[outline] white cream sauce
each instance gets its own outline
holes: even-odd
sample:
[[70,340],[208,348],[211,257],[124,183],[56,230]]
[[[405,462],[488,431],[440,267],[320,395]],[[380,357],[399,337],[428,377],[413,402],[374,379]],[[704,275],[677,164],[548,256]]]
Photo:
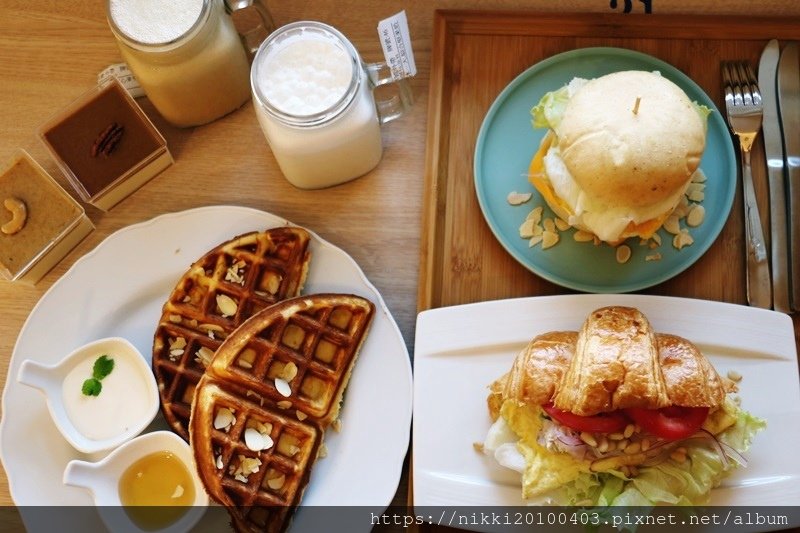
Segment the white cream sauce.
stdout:
[[[142,376],[142,369],[131,358],[138,355],[122,350],[116,353],[97,352],[86,357],[69,372],[63,382],[62,398],[67,416],[78,431],[88,438],[94,440],[104,440],[118,435],[127,431],[147,416],[149,400],[146,376]],[[114,369],[101,380],[102,388],[99,396],[90,396],[82,394],[82,387],[85,380],[91,378],[95,361],[104,354],[114,360]]]

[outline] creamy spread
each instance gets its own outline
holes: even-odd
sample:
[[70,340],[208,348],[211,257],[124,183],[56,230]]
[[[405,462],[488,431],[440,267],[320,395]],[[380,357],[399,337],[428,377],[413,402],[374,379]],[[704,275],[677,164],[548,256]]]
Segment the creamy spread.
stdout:
[[[63,381],[62,399],[67,416],[77,430],[86,437],[93,440],[104,440],[124,433],[147,417],[150,403],[146,377],[142,375],[142,368],[131,358],[138,355],[121,350],[113,353],[100,352],[90,353],[73,367]],[[92,377],[94,364],[104,354],[114,361],[113,370],[100,381],[102,387],[96,396],[84,394],[83,389],[84,382]]]
[[[0,269],[6,269],[12,276],[23,270],[42,252],[46,249],[76,222],[82,213],[79,205],[48,176],[26,156],[18,156],[13,162],[0,176],[0,205],[7,199],[15,199],[24,203],[26,207],[26,220],[24,226],[12,234],[0,233]],[[14,213],[3,207],[0,211],[0,225],[9,224]]]

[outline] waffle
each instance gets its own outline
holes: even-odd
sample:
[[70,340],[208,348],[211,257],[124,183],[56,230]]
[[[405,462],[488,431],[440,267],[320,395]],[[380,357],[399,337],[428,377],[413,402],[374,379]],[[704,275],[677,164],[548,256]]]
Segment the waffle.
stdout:
[[293,227],[281,227],[259,232],[254,232],[239,236],[214,248],[193,264],[180,280],[165,303],[154,338],[152,364],[159,387],[162,410],[167,421],[173,430],[187,440],[190,411],[195,388],[214,354],[226,337],[251,316],[275,303],[298,295],[304,283],[310,257],[308,246],[310,237],[307,231]]
[[225,340],[197,386],[191,415],[190,440],[199,474],[212,498],[227,507],[237,531],[282,531],[288,526],[294,507],[299,504],[321,445],[325,430],[338,416],[341,400],[358,353],[374,314],[374,305],[367,300],[353,295],[320,294],[299,297],[279,303],[258,313],[244,323]]

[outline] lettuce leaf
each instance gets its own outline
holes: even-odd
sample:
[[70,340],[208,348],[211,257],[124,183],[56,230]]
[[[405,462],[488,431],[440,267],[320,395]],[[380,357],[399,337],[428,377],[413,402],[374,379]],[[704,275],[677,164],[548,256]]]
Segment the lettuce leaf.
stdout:
[[[706,446],[689,441],[685,444],[688,460],[683,463],[667,460],[657,465],[639,468],[639,475],[632,479],[627,479],[620,472],[580,473],[571,481],[563,486],[554,497],[555,502],[564,505],[590,507],[622,506],[651,507],[658,504],[688,506],[707,504],[711,489],[715,487],[738,465],[733,461],[728,461],[727,467],[717,452]],[[717,436],[719,441],[742,453],[748,449],[755,434],[766,427],[766,422],[726,401],[725,410],[732,410],[737,422]]]
[[713,111],[712,109],[704,105],[693,102],[695,109],[702,119],[706,120]]
[[568,88],[565,86],[555,91],[547,92],[541,99],[538,104],[531,109],[531,113],[533,118],[532,123],[534,128],[555,128],[560,122],[569,99]]
[[588,80],[575,77],[566,85],[557,90],[548,92],[542,97],[538,104],[531,109],[532,123],[534,128],[545,128],[556,129],[561,121],[568,102],[571,97],[577,90],[588,82]]

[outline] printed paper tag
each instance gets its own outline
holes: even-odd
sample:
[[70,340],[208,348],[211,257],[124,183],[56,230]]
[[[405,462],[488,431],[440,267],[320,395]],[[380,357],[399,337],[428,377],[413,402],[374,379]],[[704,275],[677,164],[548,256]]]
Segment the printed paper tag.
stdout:
[[378,31],[386,63],[390,67],[394,79],[400,79],[416,75],[416,67],[414,59],[407,19],[405,11],[401,11],[395,15],[379,22]]
[[145,97],[145,93],[125,62],[111,65],[102,71],[98,76],[98,84],[101,84],[114,77],[118,79],[124,87],[133,98]]

